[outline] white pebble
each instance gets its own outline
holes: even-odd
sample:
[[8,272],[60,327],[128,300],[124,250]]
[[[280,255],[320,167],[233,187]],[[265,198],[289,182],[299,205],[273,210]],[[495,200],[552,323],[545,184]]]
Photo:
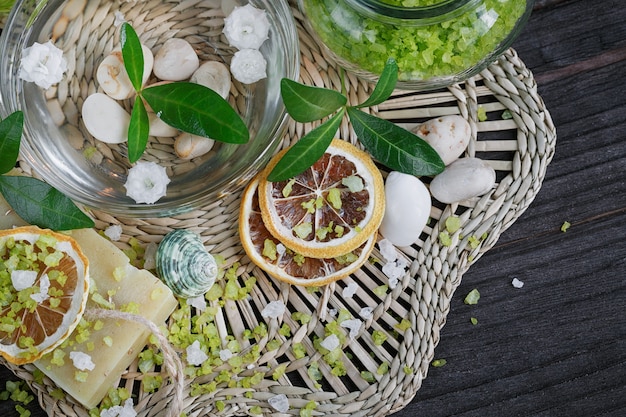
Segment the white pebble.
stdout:
[[328,336],[321,342],[320,341],[320,346],[330,351],[332,351],[340,347],[340,341],[337,335],[333,334],[332,334]]
[[514,278],[512,281],[512,283],[513,287],[518,288],[518,289],[523,287],[524,286],[524,282],[520,281],[518,278]]
[[181,132],[176,138],[174,144],[174,150],[179,158],[189,160],[204,155],[212,149],[215,143],[213,139],[185,132]]
[[231,79],[229,69],[223,63],[216,61],[209,61],[202,64],[192,75],[190,79],[190,82],[202,85],[214,91],[225,99],[228,97],[231,85]]
[[105,94],[101,93],[95,93],[88,96],[83,104],[82,111],[82,116],[85,126],[91,135],[103,142],[113,144],[127,142],[129,123],[130,125],[130,114],[113,99]]
[[262,310],[261,314],[263,318],[279,318],[284,314],[285,310],[285,304],[280,300],[276,300],[278,301],[273,301],[267,304],[265,308]]
[[432,181],[430,185],[430,192],[434,198],[443,203],[449,204],[465,200],[485,194],[494,187],[496,180],[496,174],[494,169],[479,158],[461,158],[446,167],[443,172],[437,175]]
[[85,353],[77,351],[73,351],[69,353],[69,357],[72,361],[74,367],[82,371],[93,370],[95,367],[95,363],[93,363],[91,356]]
[[269,398],[268,401],[269,405],[278,411],[282,413],[286,413],[289,409],[289,402],[287,396],[284,394],[280,394]]
[[471,136],[471,129],[469,124],[466,119],[458,115],[448,115],[435,118],[427,121],[416,128],[415,133],[432,146],[438,153],[445,165],[448,165],[457,159],[466,149],[469,143]]
[[395,245],[401,247],[410,245],[417,241],[429,218],[432,202],[428,190],[422,182],[414,176],[394,171],[389,174],[385,183],[386,206],[384,216],[379,230],[383,237]]
[[354,282],[350,282],[343,290],[341,295],[345,298],[352,298],[356,293],[359,287],[357,286],[359,285]]
[[180,81],[188,79],[199,68],[199,58],[190,43],[182,39],[176,38],[167,39],[154,57],[154,66],[153,70],[156,77],[162,80],[173,81]]
[[156,114],[152,112],[148,112],[149,124],[149,135],[157,137],[173,137],[177,136],[180,132],[179,130],[169,125],[160,119]]

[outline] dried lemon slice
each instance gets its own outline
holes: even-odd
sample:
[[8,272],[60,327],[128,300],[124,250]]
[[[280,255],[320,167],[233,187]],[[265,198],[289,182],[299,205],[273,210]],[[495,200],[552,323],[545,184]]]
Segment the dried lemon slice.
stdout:
[[384,185],[382,176],[369,155],[346,141],[335,139],[320,159],[310,168],[298,176],[287,181],[270,182],[265,179],[284,153],[280,153],[273,157],[259,182],[259,199],[263,220],[270,233],[285,245],[304,256],[316,258],[333,258],[354,251],[372,236],[381,224],[384,212]]
[[31,226],[0,231],[0,354],[8,361],[17,365],[33,362],[62,343],[71,333],[79,322],[84,311],[88,296],[89,281],[88,276],[88,261],[74,240],[65,235]]
[[333,258],[326,259],[305,257],[284,246],[280,241],[272,236],[263,223],[259,205],[257,192],[259,180],[255,178],[250,183],[243,194],[240,211],[239,232],[243,247],[250,258],[256,265],[275,278],[292,284],[306,286],[321,286],[348,276],[362,266],[367,260],[375,244],[377,232],[373,234],[366,242],[352,252]]

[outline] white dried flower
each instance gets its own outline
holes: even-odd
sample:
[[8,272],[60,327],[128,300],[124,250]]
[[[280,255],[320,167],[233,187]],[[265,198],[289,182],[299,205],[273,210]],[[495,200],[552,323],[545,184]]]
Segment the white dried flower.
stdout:
[[264,10],[256,8],[250,4],[240,7],[236,7],[229,16],[224,19],[224,27],[223,31],[230,45],[238,49],[259,49],[262,44],[268,37],[270,26],[269,21]]
[[63,75],[67,69],[67,63],[63,55],[63,51],[55,46],[51,41],[41,44],[36,42],[31,46],[24,49],[22,53],[22,57],[18,76],[23,80],[29,82],[33,82],[40,87],[46,89],[61,81]]
[[138,203],[152,204],[162,197],[166,195],[166,188],[170,181],[167,175],[165,168],[153,162],[142,162],[140,161],[129,170],[127,179],[125,186],[127,191],[126,194]]
[[88,371],[94,370],[95,366],[92,360],[91,356],[85,353],[77,351],[71,351],[69,356],[73,363],[74,367],[82,371],[90,370]]
[[230,67],[233,77],[242,83],[247,84],[251,84],[267,77],[266,70],[267,63],[260,51],[253,49],[244,49],[235,53],[232,59]]

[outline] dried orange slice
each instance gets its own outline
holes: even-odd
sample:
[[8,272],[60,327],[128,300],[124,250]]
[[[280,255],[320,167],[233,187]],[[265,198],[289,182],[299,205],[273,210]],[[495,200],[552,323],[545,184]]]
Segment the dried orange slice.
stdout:
[[0,354],[8,361],[18,365],[33,362],[62,343],[71,333],[79,322],[84,311],[88,296],[89,283],[88,274],[88,261],[75,241],[66,235],[29,226],[0,231]]
[[287,181],[270,182],[265,179],[284,153],[279,153],[270,161],[259,182],[259,201],[264,222],[270,233],[290,248],[304,256],[316,258],[333,258],[353,251],[364,243],[376,232],[382,221],[385,203],[383,178],[381,174],[369,155],[346,141],[335,139],[320,159],[310,168],[298,176]]
[[259,181],[258,177],[251,181],[244,192],[241,203],[240,213],[239,232],[243,247],[250,258],[256,265],[275,278],[295,285],[310,286],[321,286],[348,276],[362,266],[367,260],[375,244],[377,232],[373,234],[368,240],[354,251],[334,258],[326,259],[305,257],[284,246],[279,240],[273,237],[264,225],[259,205],[257,192]]

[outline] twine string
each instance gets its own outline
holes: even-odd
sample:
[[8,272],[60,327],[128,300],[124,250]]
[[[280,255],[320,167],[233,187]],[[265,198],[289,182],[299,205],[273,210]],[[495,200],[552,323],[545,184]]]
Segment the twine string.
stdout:
[[183,411],[184,371],[184,367],[180,358],[163,333],[155,323],[139,315],[123,312],[116,310],[108,310],[98,308],[85,310],[85,316],[89,319],[116,319],[139,323],[148,328],[158,341],[163,355],[163,364],[165,369],[170,376],[175,388],[171,404],[166,415],[168,417],[179,417]]

